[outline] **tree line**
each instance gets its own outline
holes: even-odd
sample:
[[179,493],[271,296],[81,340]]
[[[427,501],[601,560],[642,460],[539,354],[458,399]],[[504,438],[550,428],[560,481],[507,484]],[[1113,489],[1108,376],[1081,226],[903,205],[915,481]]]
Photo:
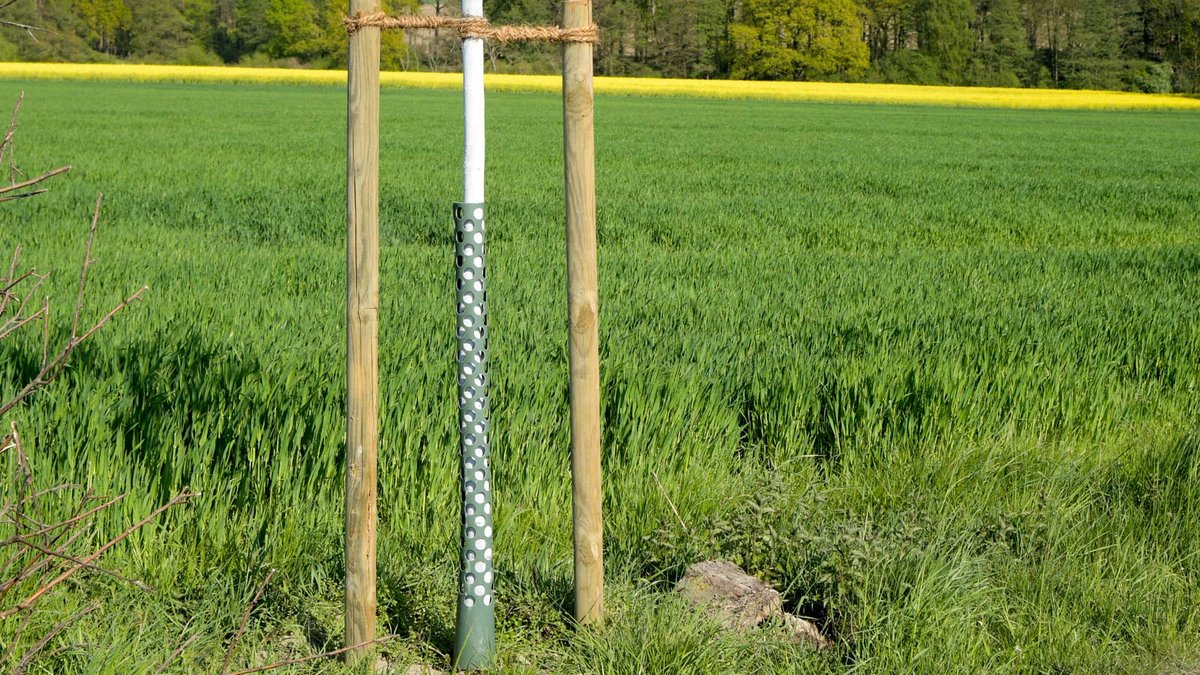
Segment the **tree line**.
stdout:
[[[1200,0],[595,0],[594,15],[603,32],[595,63],[599,74],[701,78],[863,81],[933,84],[1084,88],[1200,93]],[[36,41],[12,29],[0,34],[0,60],[131,61],[197,64],[277,65],[339,68],[345,66],[346,38],[342,23],[347,0],[21,0],[6,9],[6,19],[46,30],[33,32]],[[448,31],[411,33],[385,32],[384,65],[385,69],[438,70],[457,69],[457,37]],[[490,67],[500,72],[551,72],[557,70],[558,49],[548,45],[488,46]],[[559,10],[558,0],[489,0],[484,9],[495,23],[556,23]],[[457,15],[457,0],[387,0],[386,11]]]

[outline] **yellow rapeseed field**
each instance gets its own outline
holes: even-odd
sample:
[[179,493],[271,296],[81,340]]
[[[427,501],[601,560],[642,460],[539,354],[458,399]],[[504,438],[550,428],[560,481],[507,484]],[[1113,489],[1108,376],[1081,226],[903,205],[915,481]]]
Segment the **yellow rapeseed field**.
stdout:
[[[1200,99],[1182,96],[1101,91],[1058,90],[804,82],[774,82],[598,77],[595,82],[596,93],[650,96],[679,96],[701,98],[779,100],[1043,109],[1200,110]],[[345,71],[238,67],[89,64],[0,63],[0,79],[65,79],[176,82],[283,83],[344,84]],[[457,88],[462,83],[457,73],[386,72],[380,77],[384,87]],[[488,74],[487,87],[495,91],[560,91],[560,77],[551,75],[518,75]]]

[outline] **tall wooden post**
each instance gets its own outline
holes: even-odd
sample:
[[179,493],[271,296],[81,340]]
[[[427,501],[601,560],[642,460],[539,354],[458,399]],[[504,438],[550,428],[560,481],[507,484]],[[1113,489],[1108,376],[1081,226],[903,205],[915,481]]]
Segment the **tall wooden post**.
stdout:
[[[563,43],[563,62],[564,146],[569,334],[571,455],[573,482],[575,592],[575,619],[581,623],[599,622],[604,616],[603,571],[598,324],[598,294],[594,181],[593,76],[592,45],[585,43]],[[565,0],[563,26],[568,29],[592,25],[592,0]]]
[[[375,638],[376,613],[376,515],[378,425],[377,396],[378,296],[379,261],[378,216],[379,92],[380,28],[363,26],[350,37],[348,66],[347,227],[347,417],[345,559],[346,578],[345,645],[357,645]],[[380,12],[380,0],[350,0],[350,16]],[[364,647],[350,652],[348,661],[359,662],[373,651]]]

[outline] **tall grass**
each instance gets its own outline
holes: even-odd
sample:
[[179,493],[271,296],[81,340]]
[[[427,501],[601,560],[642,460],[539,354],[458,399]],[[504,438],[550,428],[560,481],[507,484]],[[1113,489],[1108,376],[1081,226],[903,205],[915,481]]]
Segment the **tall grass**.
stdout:
[[[1200,145],[1194,113],[1004,112],[600,97],[597,110],[606,532],[615,623],[605,634],[575,634],[562,614],[570,595],[570,532],[559,101],[550,95],[493,94],[488,132],[500,645],[505,668],[606,672],[986,671],[1139,672],[1197,657],[1200,434],[1200,245]],[[186,483],[206,494],[110,559],[162,590],[150,601],[114,585],[106,606],[77,629],[92,651],[59,657],[55,670],[132,673],[154,667],[190,632],[200,632],[180,664],[212,671],[266,567],[280,569],[234,659],[246,665],[339,642],[344,356],[344,95],[335,88],[26,82],[22,162],[77,166],[51,194],[1,213],[0,250],[19,240],[42,269],[72,262],[91,197],[103,187],[108,205],[92,289],[98,308],[136,283],[150,284],[146,303],[83,348],[64,378],[17,414],[39,472],[135,495],[113,521],[144,513]],[[458,196],[459,100],[453,93],[389,89],[383,93],[382,189],[380,587],[384,629],[408,636],[388,652],[397,660],[438,657],[451,643],[457,517],[449,203]],[[661,594],[689,563],[708,556],[730,557],[783,589],[788,607],[817,618],[839,647],[817,655],[758,636],[723,638]],[[0,395],[33,367],[33,345],[4,346]]]

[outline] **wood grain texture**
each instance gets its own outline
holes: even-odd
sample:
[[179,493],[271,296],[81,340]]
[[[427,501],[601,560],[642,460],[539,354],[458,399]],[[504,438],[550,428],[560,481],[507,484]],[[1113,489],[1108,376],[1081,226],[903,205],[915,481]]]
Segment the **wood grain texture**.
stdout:
[[[346,582],[345,640],[347,647],[375,639],[376,605],[376,525],[378,422],[377,385],[379,253],[378,222],[379,89],[380,37],[379,28],[364,28],[350,37],[348,70],[347,223],[347,422],[345,554]],[[350,14],[379,12],[378,0],[350,0]],[[358,663],[371,654],[371,644],[348,651],[347,661]]]
[[754,628],[769,618],[780,613],[782,604],[780,593],[731,562],[718,560],[691,564],[675,589],[694,606],[707,607],[720,619],[724,628],[742,630]]
[[[598,283],[596,245],[592,44],[568,42],[563,48],[564,147],[569,334],[571,455],[573,483],[575,582],[575,619],[583,624],[601,621],[604,616],[599,352],[598,347]],[[564,29],[572,29],[592,25],[591,0],[567,0],[564,4]]]

